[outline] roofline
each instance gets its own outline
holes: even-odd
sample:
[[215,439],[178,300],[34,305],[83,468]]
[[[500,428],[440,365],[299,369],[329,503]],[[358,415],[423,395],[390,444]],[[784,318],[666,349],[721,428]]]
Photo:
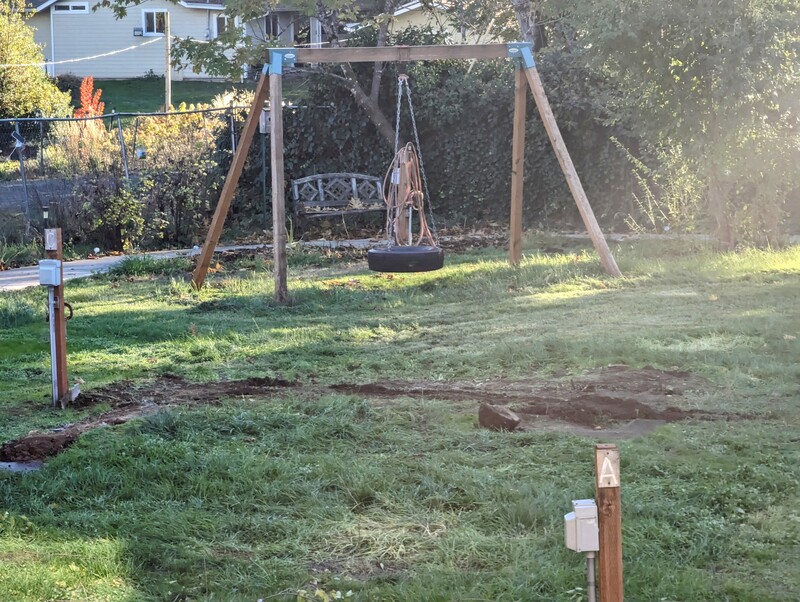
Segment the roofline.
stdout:
[[58,0],[47,0],[37,7],[26,7],[24,12],[41,12],[41,10],[49,7]]
[[[413,0],[400,6],[394,11],[393,16],[398,16],[417,10],[428,10],[429,7],[425,6],[421,0]],[[430,4],[430,8],[444,9],[447,7],[437,2]]]
[[[191,9],[202,9],[223,11],[225,7],[220,4],[212,4],[197,2],[192,2],[184,0],[180,0],[177,4],[183,7]],[[47,0],[37,7],[26,8],[24,12],[40,12],[59,1],[57,0]]]
[[184,0],[180,0],[177,4],[186,8],[193,9],[197,9],[214,10],[223,11],[225,8],[225,6],[220,4],[210,4],[198,2],[192,2]]

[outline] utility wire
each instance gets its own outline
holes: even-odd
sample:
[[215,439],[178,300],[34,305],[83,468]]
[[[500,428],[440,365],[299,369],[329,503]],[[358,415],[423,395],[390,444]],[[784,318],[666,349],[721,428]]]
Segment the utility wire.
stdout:
[[110,56],[137,49],[156,42],[161,41],[162,37],[158,37],[144,43],[105,53],[91,56],[72,59],[68,59],[57,61],[47,61],[39,63],[15,64],[0,64],[0,68],[42,67],[45,67],[51,65],[74,63]]

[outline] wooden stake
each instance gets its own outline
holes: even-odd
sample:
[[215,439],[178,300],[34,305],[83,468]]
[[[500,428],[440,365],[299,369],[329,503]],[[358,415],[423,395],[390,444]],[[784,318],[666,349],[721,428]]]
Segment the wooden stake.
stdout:
[[618,278],[621,273],[611,252],[600,228],[565,145],[545,92],[537,70],[535,66],[524,70],[531,90],[541,117],[566,179],[568,186],[577,205],[585,226],[603,265],[607,274]]
[[271,165],[273,228],[273,243],[275,298],[276,303],[283,304],[288,303],[286,244],[287,240],[285,213],[284,151],[283,136],[282,93],[282,74],[273,72],[270,76],[271,145]]
[[596,490],[598,513],[600,549],[598,553],[598,561],[600,602],[623,602],[622,536],[620,486],[620,461],[618,447],[612,444],[597,444],[595,448]]
[[51,360],[55,365],[55,374],[56,378],[55,389],[57,399],[53,399],[54,405],[58,403],[63,408],[72,401],[68,383],[66,336],[66,320],[64,300],[63,261],[62,232],[60,228],[45,230],[45,253],[47,258],[61,261],[61,285],[53,287],[54,299],[54,306],[52,314],[48,317],[54,325],[55,343]]
[[513,265],[518,265],[521,259],[522,229],[523,201],[525,128],[527,91],[523,68],[515,68],[513,133],[512,150],[512,167],[510,225],[509,261]]
[[206,239],[203,245],[202,253],[192,277],[194,286],[198,289],[202,287],[216,247],[240,177],[256,130],[258,126],[260,115],[269,92],[269,79],[262,73],[256,89],[253,103],[244,125],[240,140],[224,183]]

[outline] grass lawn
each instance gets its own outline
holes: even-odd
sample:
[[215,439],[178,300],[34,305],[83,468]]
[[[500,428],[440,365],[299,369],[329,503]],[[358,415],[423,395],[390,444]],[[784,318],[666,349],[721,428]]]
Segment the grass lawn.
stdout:
[[[593,444],[611,436],[603,429],[585,434],[570,425],[526,416],[528,431],[495,433],[475,427],[479,396],[436,393],[461,386],[501,396],[522,382],[559,383],[567,392],[579,386],[587,371],[621,365],[692,374],[696,387],[666,393],[673,407],[710,416],[663,424],[646,434],[621,440],[626,599],[633,601],[790,601],[800,592],[800,453],[800,249],[720,255],[679,242],[623,244],[614,250],[625,277],[614,280],[603,275],[593,254],[559,241],[529,239],[521,267],[509,268],[500,249],[448,255],[446,269],[426,274],[381,275],[368,272],[364,262],[294,251],[290,255],[291,307],[274,307],[269,260],[245,258],[222,265],[198,294],[185,283],[186,264],[131,262],[117,274],[69,284],[67,292],[76,313],[68,328],[71,371],[96,404],[63,412],[48,410],[48,352],[42,289],[0,295],[0,441],[72,422],[114,406],[112,391],[175,405],[121,425],[92,430],[37,472],[0,475],[0,601],[191,601],[322,600],[327,595],[362,601],[578,601],[586,599],[583,557],[564,549],[562,519],[573,498],[593,497]],[[250,377],[280,378],[298,383],[265,393],[215,394],[195,403],[192,383],[233,381]],[[415,393],[390,395],[335,384],[416,382]],[[564,246],[562,253],[540,253],[539,244]]]
[[[96,80],[95,87],[102,90],[102,99],[105,103],[106,112],[154,112],[163,110],[165,84],[163,78],[138,78],[126,80]],[[175,81],[172,84],[172,105],[177,108],[181,102],[188,104],[206,104],[211,102],[214,97],[232,89],[255,89],[255,83],[239,84],[227,82]],[[287,99],[298,100],[302,97],[303,83],[287,77],[285,92]]]

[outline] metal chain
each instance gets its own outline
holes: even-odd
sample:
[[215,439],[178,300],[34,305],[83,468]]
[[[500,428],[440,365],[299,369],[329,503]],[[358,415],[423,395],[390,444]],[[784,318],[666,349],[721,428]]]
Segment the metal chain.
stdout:
[[[416,147],[420,165],[420,169],[424,186],[425,196],[427,200],[429,214],[431,219],[432,232],[435,240],[437,237],[437,228],[435,218],[432,209],[432,203],[427,180],[419,138],[418,130],[411,95],[410,86],[406,84],[406,91],[411,118]],[[399,103],[398,105],[398,125],[399,123]]]
[[398,78],[397,98],[396,115],[396,121],[395,136],[394,155],[396,156],[399,149],[400,120],[401,107],[402,93],[405,82],[402,76]]

